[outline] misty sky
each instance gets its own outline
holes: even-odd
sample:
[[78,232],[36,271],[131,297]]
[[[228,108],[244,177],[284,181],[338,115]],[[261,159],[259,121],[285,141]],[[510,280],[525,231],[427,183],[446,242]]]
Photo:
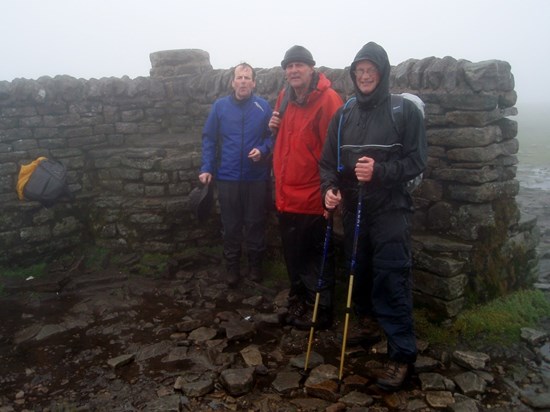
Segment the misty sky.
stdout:
[[150,66],[149,53],[162,50],[196,48],[208,51],[213,68],[225,69],[245,60],[256,67],[278,67],[286,49],[298,43],[310,49],[319,66],[342,68],[349,65],[356,52],[368,41],[376,41],[386,49],[393,66],[409,58],[439,57],[450,56],[475,62],[491,59],[505,60],[511,64],[518,94],[518,106],[525,102],[550,102],[544,70],[550,66],[550,0],[464,0],[458,1],[436,0],[411,0],[376,1],[366,0],[328,1],[292,0],[236,2],[225,0],[157,0],[153,1],[129,0],[2,0],[0,80],[11,81],[16,78],[36,79],[44,75],[53,76],[63,74],[85,79],[127,75],[132,78],[149,75]]

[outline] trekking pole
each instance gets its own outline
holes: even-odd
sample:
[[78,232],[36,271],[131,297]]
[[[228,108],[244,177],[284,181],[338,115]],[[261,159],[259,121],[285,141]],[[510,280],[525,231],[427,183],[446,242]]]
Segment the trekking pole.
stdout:
[[308,366],[309,360],[317,317],[320,298],[320,293],[323,283],[323,276],[326,264],[333,223],[333,211],[329,211],[324,242],[323,256],[321,264],[320,271],[318,279],[316,296],[315,297],[315,301],[312,318],[312,323],[310,329],[308,344],[304,366],[304,373],[307,373]]
[[349,283],[346,304],[344,327],[342,345],[340,364],[338,382],[338,390],[340,390],[340,386],[342,382],[344,360],[347,340],[347,336],[351,306],[351,302],[356,264],[357,252],[361,218],[362,200],[363,190],[364,184],[359,183],[358,199],[356,217],[356,221],[354,231],[354,235],[352,252],[350,268]]

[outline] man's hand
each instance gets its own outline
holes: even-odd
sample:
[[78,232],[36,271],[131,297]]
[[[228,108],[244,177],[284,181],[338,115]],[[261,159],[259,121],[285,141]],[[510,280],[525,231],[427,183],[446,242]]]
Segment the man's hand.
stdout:
[[207,172],[206,172],[199,174],[199,181],[203,184],[205,185],[210,184],[210,183],[212,179],[212,174]]
[[268,126],[273,134],[275,135],[280,127],[281,119],[279,116],[279,112],[275,111],[274,110],[272,116],[270,119]]
[[261,158],[262,155],[260,150],[256,148],[254,148],[249,152],[248,157],[248,158],[255,162],[258,162]]
[[324,201],[325,205],[328,210],[332,211],[340,204],[341,200],[342,200],[340,191],[338,190],[331,189],[326,192]]
[[366,156],[359,158],[357,163],[355,169],[356,176],[359,182],[368,182],[372,180],[375,161],[369,157]]

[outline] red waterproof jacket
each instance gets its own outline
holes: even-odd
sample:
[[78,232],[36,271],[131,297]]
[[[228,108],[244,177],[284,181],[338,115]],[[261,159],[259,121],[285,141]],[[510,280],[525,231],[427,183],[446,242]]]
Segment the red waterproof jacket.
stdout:
[[[291,94],[288,104],[284,113],[276,139],[273,157],[273,167],[275,179],[276,199],[276,208],[280,212],[321,215],[324,211],[320,190],[319,161],[331,118],[343,102],[340,96],[332,89],[330,80],[322,73],[316,73],[314,80],[315,87],[309,94],[305,103],[301,105],[297,104],[291,90],[285,92]],[[284,96],[285,90],[279,93],[275,108],[278,112]]]

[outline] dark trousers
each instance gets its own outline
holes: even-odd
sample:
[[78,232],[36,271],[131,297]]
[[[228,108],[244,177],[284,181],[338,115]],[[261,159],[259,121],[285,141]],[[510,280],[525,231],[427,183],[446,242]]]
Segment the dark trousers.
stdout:
[[217,181],[218,199],[220,206],[221,219],[223,228],[223,253],[226,267],[232,269],[239,269],[243,241],[246,247],[249,267],[260,267],[266,247],[266,227],[267,215],[266,198],[269,186],[269,181]]
[[[370,315],[375,317],[388,336],[388,358],[401,363],[415,363],[417,352],[412,313],[412,258],[410,232],[410,211],[395,210],[372,216],[362,214],[357,252],[353,294],[354,309],[358,315]],[[355,213],[345,212],[343,218],[346,242],[345,248],[350,262],[353,244],[353,236],[356,223]]]
[[289,213],[279,213],[279,222],[283,251],[285,261],[290,283],[290,295],[305,299],[310,303],[314,304],[316,292],[320,292],[319,306],[331,311],[333,303],[334,275],[334,255],[332,245],[328,248],[323,274],[319,283],[320,271],[324,255],[324,245],[327,220],[321,215],[312,215]]

